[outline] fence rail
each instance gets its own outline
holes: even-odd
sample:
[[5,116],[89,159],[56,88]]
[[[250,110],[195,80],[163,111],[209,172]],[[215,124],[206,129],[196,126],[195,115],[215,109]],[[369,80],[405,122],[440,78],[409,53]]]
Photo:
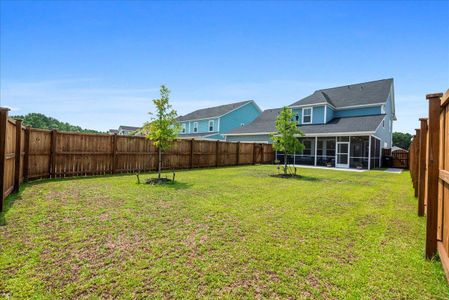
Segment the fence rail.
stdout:
[[438,252],[448,280],[449,282],[449,89],[444,95],[441,93],[426,95],[429,102],[429,117],[420,119],[420,128],[416,129],[416,133],[413,138],[409,151],[410,157],[410,172],[416,197],[418,197],[418,216],[426,216],[426,247],[425,251],[426,257],[430,259]]
[[[8,119],[8,110],[0,107],[0,148],[5,150],[0,151],[1,189],[0,211],[3,211],[3,201],[12,191],[18,191],[20,184],[24,181],[46,178],[59,178],[64,177],[152,171],[157,169],[158,161],[157,149],[150,140],[143,137],[102,134],[96,134],[61,132],[54,130],[45,130],[22,126],[22,121]],[[274,163],[274,153],[271,144],[211,141],[178,139],[174,141],[171,148],[162,155],[162,169],[182,169],[268,163]]]

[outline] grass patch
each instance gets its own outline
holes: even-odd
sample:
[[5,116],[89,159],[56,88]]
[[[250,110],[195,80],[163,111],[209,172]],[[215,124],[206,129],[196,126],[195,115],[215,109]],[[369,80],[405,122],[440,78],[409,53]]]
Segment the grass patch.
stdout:
[[177,172],[176,184],[156,186],[137,184],[135,175],[86,178],[73,180],[59,180],[28,184],[14,200],[3,217],[3,224],[0,228],[0,295],[21,298],[29,297],[44,298],[116,297],[135,298],[149,296],[155,298],[308,298],[327,299],[331,298],[422,299],[447,299],[449,290],[439,261],[424,261],[425,220],[416,216],[416,200],[413,195],[409,173],[393,174],[376,171],[359,173],[312,169],[299,169],[300,178],[284,179],[269,177],[276,169],[271,166],[249,166]]

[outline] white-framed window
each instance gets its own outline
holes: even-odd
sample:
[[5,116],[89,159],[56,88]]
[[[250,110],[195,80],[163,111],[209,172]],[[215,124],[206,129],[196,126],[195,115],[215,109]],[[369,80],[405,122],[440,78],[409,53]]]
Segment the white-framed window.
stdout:
[[209,132],[213,132],[214,130],[214,120],[209,120],[208,122],[208,126]]
[[181,133],[186,133],[186,123],[182,123],[182,126]]
[[310,124],[312,123],[313,109],[310,107],[306,108],[303,108],[302,111],[302,124]]
[[299,126],[299,113],[296,113],[295,118],[296,125],[297,123]]
[[196,133],[198,132],[198,122],[194,122],[193,125],[193,132]]

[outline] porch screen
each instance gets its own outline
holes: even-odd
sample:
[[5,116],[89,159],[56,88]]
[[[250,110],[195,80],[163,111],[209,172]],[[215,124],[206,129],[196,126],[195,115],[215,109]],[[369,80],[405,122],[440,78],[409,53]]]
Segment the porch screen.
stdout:
[[334,167],[335,165],[335,137],[331,137],[333,138],[318,138],[317,143],[317,165],[320,166],[330,166]]
[[380,153],[381,149],[380,146],[380,140],[376,138],[372,137],[371,138],[371,168],[379,168],[380,166]]
[[304,145],[304,149],[301,154],[299,152],[295,154],[294,159],[294,163],[296,164],[309,165],[314,165],[315,157],[314,159],[315,153],[315,138],[301,138],[300,140]]
[[352,136],[350,142],[350,168],[361,168],[366,169],[368,168],[369,152],[369,136]]

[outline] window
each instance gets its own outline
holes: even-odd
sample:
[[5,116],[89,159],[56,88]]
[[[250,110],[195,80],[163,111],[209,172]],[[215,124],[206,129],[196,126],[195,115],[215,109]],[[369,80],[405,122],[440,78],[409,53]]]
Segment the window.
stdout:
[[295,118],[296,123],[299,124],[299,115],[300,114],[296,113]]
[[385,121],[383,119],[382,123],[382,127],[385,128]]
[[198,122],[194,122],[193,125],[193,131],[194,133],[198,132]]
[[214,120],[209,120],[208,124],[209,132],[213,132],[214,130]]
[[185,133],[186,133],[186,124],[184,123],[182,123],[182,131],[180,132]]
[[303,108],[302,113],[302,124],[311,124],[312,122],[312,108]]

